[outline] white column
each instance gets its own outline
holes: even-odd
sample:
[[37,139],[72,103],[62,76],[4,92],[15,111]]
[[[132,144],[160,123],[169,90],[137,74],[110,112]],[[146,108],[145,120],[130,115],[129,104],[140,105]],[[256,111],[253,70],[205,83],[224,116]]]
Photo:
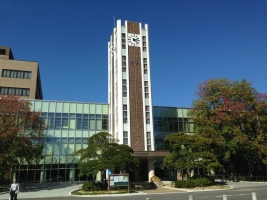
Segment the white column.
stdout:
[[16,171],[12,171],[12,183],[15,178],[16,180]]
[[102,179],[101,180],[102,176],[100,171],[99,171],[96,176],[96,180],[101,181]]
[[70,169],[69,174],[69,182],[74,182],[75,178],[75,169]]
[[190,176],[191,178],[194,174],[194,170],[191,170]]
[[154,159],[148,159],[148,180],[149,182],[151,178],[155,175],[154,170]]
[[215,173],[214,169],[210,169],[210,171],[211,175],[215,175]]
[[46,171],[42,165],[41,169],[40,178],[40,183],[42,183],[46,182]]

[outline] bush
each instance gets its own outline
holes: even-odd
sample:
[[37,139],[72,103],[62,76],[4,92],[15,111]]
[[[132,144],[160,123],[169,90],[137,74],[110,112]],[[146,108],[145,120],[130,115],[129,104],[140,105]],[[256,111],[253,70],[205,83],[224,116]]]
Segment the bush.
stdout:
[[196,187],[195,181],[191,179],[188,179],[186,182],[186,183],[185,187],[188,188],[192,188]]
[[210,186],[215,184],[215,180],[213,179],[214,178],[206,175],[195,175],[190,178],[189,179],[189,180],[193,180],[193,181],[195,185],[195,187],[201,187]]
[[210,186],[215,184],[215,182],[213,178],[205,175],[194,175],[194,176],[189,178],[189,179],[185,181],[186,180],[178,180],[174,182],[175,189],[176,188],[188,188],[201,187]]
[[186,181],[184,180],[178,180],[174,182],[174,187],[177,188],[185,188],[186,186]]
[[102,184],[100,182],[96,183],[93,181],[87,181],[89,182],[84,183],[82,187],[83,190],[86,191],[101,191],[102,189]]

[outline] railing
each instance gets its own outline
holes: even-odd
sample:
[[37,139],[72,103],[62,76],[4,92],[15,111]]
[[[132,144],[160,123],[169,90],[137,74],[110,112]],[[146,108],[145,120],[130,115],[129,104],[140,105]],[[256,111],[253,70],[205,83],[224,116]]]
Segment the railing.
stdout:
[[265,182],[263,183],[267,182],[267,177],[265,176],[241,176],[243,175],[238,176],[222,175],[209,175],[212,177],[216,180],[219,181],[226,181],[243,182]]
[[8,185],[3,185],[1,186],[0,187],[0,194],[6,193],[10,190],[10,186]]

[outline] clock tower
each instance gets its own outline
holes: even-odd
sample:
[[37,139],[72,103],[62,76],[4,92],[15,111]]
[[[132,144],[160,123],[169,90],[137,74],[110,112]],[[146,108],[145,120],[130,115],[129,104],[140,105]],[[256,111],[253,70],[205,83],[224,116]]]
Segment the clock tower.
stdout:
[[149,47],[148,25],[146,24],[142,27],[141,23],[126,21],[124,25],[121,24],[121,20],[117,20],[117,23],[110,38],[110,42],[108,42],[108,78],[109,92],[108,96],[109,100],[109,133],[112,134],[119,144],[125,144],[130,146],[137,155],[148,155],[146,152],[154,151],[153,117],[151,86]]

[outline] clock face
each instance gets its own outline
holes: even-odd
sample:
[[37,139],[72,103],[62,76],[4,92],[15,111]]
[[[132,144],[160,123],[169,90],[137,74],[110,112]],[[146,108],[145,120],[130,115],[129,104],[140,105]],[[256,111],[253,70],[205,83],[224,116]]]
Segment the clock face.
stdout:
[[129,46],[140,46],[141,42],[140,35],[134,34],[129,34],[128,37],[128,42]]

